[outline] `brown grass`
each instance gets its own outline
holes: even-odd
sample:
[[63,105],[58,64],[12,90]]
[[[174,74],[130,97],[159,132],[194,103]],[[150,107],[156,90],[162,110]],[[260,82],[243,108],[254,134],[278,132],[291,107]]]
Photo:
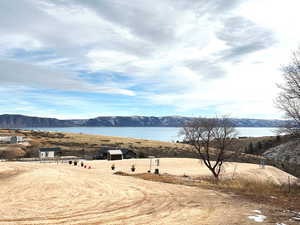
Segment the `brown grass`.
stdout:
[[[190,145],[185,144],[141,139],[117,137],[112,136],[94,135],[75,133],[49,132],[44,132],[21,130],[16,131],[16,133],[24,135],[31,139],[30,144],[41,147],[58,147],[62,149],[63,153],[80,156],[84,157],[83,151],[91,155],[95,156],[97,151],[103,148],[117,148],[130,149],[136,152],[139,157],[155,156],[158,157],[170,157],[193,158],[197,158],[197,155]],[[231,152],[230,160],[232,161],[256,163],[261,161],[260,157],[244,154],[235,155]],[[214,154],[214,150],[212,150],[212,154]]]
[[212,177],[202,177],[197,179],[203,184],[212,185],[222,189],[226,189],[242,194],[246,195],[267,196],[279,196],[281,197],[289,195],[300,195],[300,184],[295,182],[291,184],[277,184],[267,180],[266,181],[258,180],[251,180],[244,178],[239,177],[234,179],[222,179],[218,182]]
[[190,186],[194,186],[202,188],[211,189],[221,191],[227,193],[233,193],[238,195],[243,198],[245,198],[250,201],[279,206],[286,209],[300,210],[300,183],[286,184],[278,184],[268,181],[253,180],[249,180],[245,178],[225,179],[221,179],[217,182],[212,176],[205,176],[194,178],[185,175],[183,176],[178,176],[167,174],[163,174],[157,175],[149,173],[135,174],[130,174],[122,172],[118,172],[114,174],[125,176],[132,176],[138,178],[155,182],[169,183]]
[[216,188],[222,191],[235,193],[255,202],[268,203],[271,205],[277,205],[283,208],[296,210],[300,210],[300,185],[299,181],[291,184],[277,184],[269,181],[253,180],[249,180],[245,178],[227,179],[222,179],[216,184],[215,179],[211,177],[209,178],[201,178],[202,186],[206,186],[210,188]]
[[138,139],[99,135],[95,135],[75,133],[38,132],[34,131],[20,131],[20,133],[26,133],[26,135],[32,138],[32,140],[40,143],[47,146],[60,147],[63,149],[77,151],[84,149],[88,151],[91,148],[99,148],[104,147],[119,148],[132,149],[138,152],[144,151],[148,155],[164,155],[169,154],[166,150],[174,151],[175,150],[184,154],[190,155],[192,151],[190,145],[150,140]]

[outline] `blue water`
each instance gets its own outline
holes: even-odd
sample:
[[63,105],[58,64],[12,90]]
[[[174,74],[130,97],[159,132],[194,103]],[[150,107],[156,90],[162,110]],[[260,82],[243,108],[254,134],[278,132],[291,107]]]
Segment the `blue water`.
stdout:
[[[69,132],[89,134],[93,134],[111,136],[127,137],[134,138],[154,140],[167,141],[172,141],[181,140],[181,138],[178,134],[181,128],[173,127],[67,127],[63,128],[26,128],[32,130],[50,131]],[[274,132],[277,128],[251,128],[241,127],[237,128],[238,136],[257,137],[262,136],[275,136]]]

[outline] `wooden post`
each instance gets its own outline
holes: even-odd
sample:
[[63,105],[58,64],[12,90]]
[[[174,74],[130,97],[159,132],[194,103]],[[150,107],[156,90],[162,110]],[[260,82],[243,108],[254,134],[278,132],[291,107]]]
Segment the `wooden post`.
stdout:
[[288,193],[290,193],[291,189],[290,176],[288,176]]
[[150,160],[149,170],[151,171],[152,167],[152,157]]

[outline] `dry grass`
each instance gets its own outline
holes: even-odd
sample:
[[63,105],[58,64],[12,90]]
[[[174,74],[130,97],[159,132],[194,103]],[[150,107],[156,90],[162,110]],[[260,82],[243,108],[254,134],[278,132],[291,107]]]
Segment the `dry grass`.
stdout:
[[246,178],[226,179],[221,179],[217,184],[213,177],[203,177],[199,179],[202,187],[213,188],[226,192],[232,192],[236,194],[240,195],[248,199],[256,202],[267,203],[271,205],[276,205],[286,209],[300,210],[300,185],[299,181],[290,184],[286,183],[282,184],[275,183],[267,180],[266,181],[256,180],[250,180]]
[[300,182],[295,182],[291,184],[277,184],[269,181],[265,181],[242,178],[228,179],[230,178],[220,179],[217,183],[214,177],[210,176],[203,176],[195,178],[186,175],[182,176],[178,176],[167,174],[163,174],[157,175],[149,173],[135,174],[130,174],[122,172],[118,172],[114,174],[125,176],[132,176],[138,178],[155,182],[169,183],[190,186],[195,186],[201,188],[211,189],[221,191],[225,193],[232,193],[236,194],[245,199],[255,202],[273,205],[276,205],[285,209],[300,210]]
[[[96,152],[103,148],[120,149],[118,148],[134,150],[139,158],[143,158],[148,156],[165,157],[188,158],[197,158],[197,155],[190,145],[178,143],[167,142],[150,140],[118,137],[99,135],[93,135],[77,133],[52,132],[40,131],[16,130],[16,133],[24,135],[31,139],[30,144],[34,146],[45,147],[58,147],[62,149],[63,155],[74,155],[82,157],[88,155],[92,157],[96,156]],[[260,157],[252,155],[242,154],[237,155],[230,151],[230,161],[257,163],[261,161]],[[212,150],[212,155],[214,155],[214,150]],[[0,130],[1,131],[6,132],[6,130]]]
[[113,174],[117,175],[126,176],[130,176],[140,178],[146,180],[157,182],[167,183],[176,184],[181,184],[185,185],[187,183],[183,180],[178,178],[178,176],[175,176],[167,174],[161,175],[156,175],[152,173],[133,174],[131,174],[124,172],[118,171]]
[[[22,134],[23,132],[34,141],[38,142],[47,147],[60,147],[66,150],[79,151],[84,149],[86,151],[94,151],[98,150],[102,147],[131,149],[137,152],[142,152],[147,155],[153,155],[160,156],[173,155],[175,151],[180,152],[189,156],[192,154],[192,150],[190,146],[186,144],[180,144],[176,143],[159,141],[130,138],[117,137],[111,136],[97,135],[74,133],[50,132],[20,131]],[[171,150],[171,154],[167,152]]]
[[290,184],[280,184],[276,183],[266,180],[265,181],[259,180],[251,180],[244,178],[239,177],[234,179],[222,179],[218,182],[212,177],[201,177],[196,179],[202,183],[202,184],[213,185],[219,188],[226,189],[240,193],[245,195],[268,196],[281,196],[281,197],[289,195],[300,195],[300,183],[295,182]]
[[143,147],[159,146],[160,145],[171,147],[178,146],[184,147],[188,145],[171,143],[167,142],[142,140],[131,138],[126,138],[110,136],[98,135],[85,134],[71,133],[63,133],[64,137],[57,138],[53,137],[53,135],[49,137],[45,136],[42,136],[42,139],[62,142],[75,142],[79,143],[100,144],[104,144],[101,142],[108,142],[117,143],[122,145],[125,147],[129,145],[130,144],[143,144]]

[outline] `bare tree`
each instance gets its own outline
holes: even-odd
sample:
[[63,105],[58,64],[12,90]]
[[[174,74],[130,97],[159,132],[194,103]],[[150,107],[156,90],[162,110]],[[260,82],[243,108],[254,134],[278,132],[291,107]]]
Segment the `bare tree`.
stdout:
[[284,83],[277,86],[281,89],[281,92],[275,101],[277,107],[282,110],[285,114],[286,118],[291,121],[287,122],[285,128],[279,129],[279,133],[284,133],[299,136],[300,134],[300,58],[299,60],[300,54],[300,48],[298,51],[294,52],[292,58],[291,62],[287,65],[282,67]]
[[231,121],[226,117],[222,117],[220,118],[196,118],[189,122],[181,129],[180,133],[184,138],[184,140],[193,146],[193,148],[200,158],[211,172],[217,181],[219,179],[219,175],[221,171],[222,166],[225,159],[225,152],[228,146],[237,133]]

